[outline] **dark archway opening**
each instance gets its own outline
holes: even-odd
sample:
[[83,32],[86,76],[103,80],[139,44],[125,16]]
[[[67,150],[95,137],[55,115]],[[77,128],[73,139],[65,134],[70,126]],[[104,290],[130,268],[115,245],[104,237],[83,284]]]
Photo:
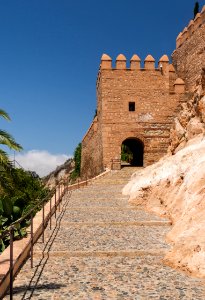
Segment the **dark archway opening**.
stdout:
[[125,164],[133,166],[137,166],[142,167],[143,165],[144,147],[144,145],[142,141],[138,139],[133,138],[129,138],[125,140],[124,140],[121,147],[121,157],[122,165]]

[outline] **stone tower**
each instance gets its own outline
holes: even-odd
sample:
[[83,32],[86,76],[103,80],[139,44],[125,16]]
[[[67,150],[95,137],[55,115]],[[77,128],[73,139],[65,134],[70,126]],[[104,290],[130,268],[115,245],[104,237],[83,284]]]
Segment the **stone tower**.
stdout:
[[128,66],[126,57],[122,54],[118,55],[114,66],[110,56],[103,54],[97,79],[97,114],[85,136],[82,141],[82,161],[81,165],[82,175],[90,177],[95,176],[107,168],[116,169],[121,169],[121,149],[122,145],[128,146],[134,155],[131,164],[138,166],[147,166],[159,160],[162,156],[166,154],[169,143],[170,131],[175,117],[180,111],[181,105],[189,99],[194,91],[196,82],[200,81],[205,85],[205,5],[202,10],[177,37],[176,44],[176,49],[172,55],[173,64],[170,64],[167,56],[163,54],[156,67],[154,58],[150,55],[145,58],[143,67],[140,59],[137,55],[133,55]]
[[97,115],[83,139],[82,144],[82,174],[89,177],[96,175],[103,171],[105,168],[120,169],[121,165],[121,148],[122,144],[129,146],[133,153],[133,157],[132,164],[136,166],[146,166],[157,161],[166,153],[169,142],[169,133],[180,102],[184,100],[184,83],[182,79],[178,79],[173,66],[169,64],[169,60],[167,55],[163,55],[159,61],[157,68],[155,65],[155,60],[150,54],[145,58],[143,69],[141,66],[141,60],[137,55],[133,55],[130,61],[130,65],[128,68],[126,57],[122,54],[117,56],[114,68],[112,65],[112,60],[108,55],[103,54],[97,79]]

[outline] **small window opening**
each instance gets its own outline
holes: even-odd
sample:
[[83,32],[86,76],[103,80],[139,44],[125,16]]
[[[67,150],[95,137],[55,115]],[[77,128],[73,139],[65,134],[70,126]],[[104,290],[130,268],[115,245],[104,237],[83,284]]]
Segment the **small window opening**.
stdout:
[[129,102],[129,111],[135,111],[135,102]]

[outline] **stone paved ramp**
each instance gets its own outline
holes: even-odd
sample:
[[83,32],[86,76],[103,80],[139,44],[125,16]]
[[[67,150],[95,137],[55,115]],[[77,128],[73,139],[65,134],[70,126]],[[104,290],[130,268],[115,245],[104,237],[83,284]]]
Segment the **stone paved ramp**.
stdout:
[[[205,299],[205,284],[203,280],[190,278],[183,274],[163,265],[161,261],[165,252],[169,247],[165,242],[165,236],[171,227],[168,220],[160,218],[139,208],[129,206],[127,197],[121,195],[121,190],[134,170],[129,168],[125,168],[120,171],[108,174],[103,178],[96,180],[95,184],[73,192],[71,198],[65,197],[56,221],[53,218],[53,231],[46,229],[46,240],[45,244],[38,242],[35,246],[34,269],[30,270],[30,261],[28,260],[14,282],[14,299],[53,299],[90,300],[120,300],[124,299],[129,300],[169,299],[173,300],[178,299],[190,300]],[[7,295],[4,299],[10,299]]]

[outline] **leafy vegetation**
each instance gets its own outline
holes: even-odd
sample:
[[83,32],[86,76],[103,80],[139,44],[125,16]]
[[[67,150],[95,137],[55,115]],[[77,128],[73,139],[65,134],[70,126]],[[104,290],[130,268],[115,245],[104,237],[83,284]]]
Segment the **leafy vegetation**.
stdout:
[[125,162],[131,163],[131,162],[133,159],[133,154],[129,147],[126,145],[122,144],[121,151],[121,160]]
[[79,176],[80,178],[81,162],[81,151],[82,147],[81,143],[79,143],[74,152],[74,156],[75,168],[71,174],[70,178],[71,178],[72,181],[76,180]]
[[[35,206],[43,200],[48,194],[49,190],[44,187],[38,175],[33,172],[29,172],[22,169],[15,169],[12,165],[6,152],[0,149],[0,234],[10,226],[14,222],[23,216]],[[14,139],[9,133],[3,130],[0,130],[0,144],[8,147],[11,149],[18,151],[22,149],[22,148]],[[15,225],[14,239],[19,239],[26,235],[26,228],[29,224],[29,221],[25,219],[20,225]],[[4,250],[7,245],[9,245],[9,236],[7,236],[3,239],[0,239],[0,253]],[[7,120],[11,120],[8,115],[4,110],[0,110],[0,117],[1,117]]]
[[[21,144],[20,146],[14,139],[8,132],[4,130],[0,130],[0,144],[8,147],[11,149],[18,151],[22,150]],[[6,166],[10,165],[9,159],[7,154],[4,150],[0,149],[0,165]],[[8,114],[4,110],[0,109],[0,117],[4,118],[5,120],[10,121],[10,118]]]
[[95,118],[97,115],[97,109],[95,109],[95,111],[93,119],[95,119]]
[[[7,228],[10,224],[14,222],[23,216],[31,210],[35,206],[43,200],[48,194],[49,190],[44,187],[39,177],[30,172],[19,169],[9,168],[11,169],[1,170],[0,175],[0,233]],[[18,239],[26,235],[26,228],[29,224],[28,220],[24,220],[16,229],[14,233],[14,238]],[[9,244],[9,240],[8,236],[5,240],[0,242],[0,253]]]

